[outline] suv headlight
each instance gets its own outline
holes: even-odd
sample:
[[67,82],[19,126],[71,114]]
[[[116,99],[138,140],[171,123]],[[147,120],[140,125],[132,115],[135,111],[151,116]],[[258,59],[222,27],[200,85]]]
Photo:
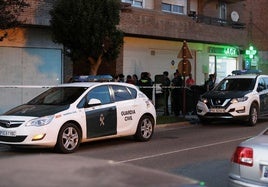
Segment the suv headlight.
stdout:
[[231,100],[231,102],[232,104],[240,102],[243,102],[247,100],[249,98],[247,97],[243,97],[239,98],[235,98]]
[[50,115],[52,116],[47,116],[39,118],[34,119],[30,121],[25,125],[27,126],[38,126],[36,127],[43,126],[49,124],[52,120],[54,116],[55,115]]
[[207,102],[208,104],[208,99],[206,98],[200,98],[200,101],[206,104]]

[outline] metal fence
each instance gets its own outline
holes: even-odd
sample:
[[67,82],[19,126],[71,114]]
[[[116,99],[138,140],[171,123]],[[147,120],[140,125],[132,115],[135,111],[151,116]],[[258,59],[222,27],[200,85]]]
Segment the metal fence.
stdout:
[[[174,114],[174,110],[177,106],[179,109],[181,114],[191,113],[191,114],[196,112],[196,105],[200,96],[201,95],[206,91],[203,85],[195,85],[190,87],[179,87],[173,86],[161,87],[161,84],[156,84],[152,86],[139,86],[140,89],[147,89],[152,91],[152,101],[154,104],[158,113],[164,113],[166,109],[172,114]],[[168,89],[170,93],[168,93],[162,90],[164,89]],[[168,100],[164,99],[166,98],[166,94],[168,94]],[[165,108],[168,106],[168,109]]]
[[[177,87],[171,86],[165,87],[161,87],[161,84],[155,84],[152,86],[144,86],[139,88],[145,90],[147,89],[151,91],[152,96],[152,100],[158,113],[163,113],[168,105],[168,109],[171,114],[174,113],[174,108],[179,107],[182,113],[195,113],[196,104],[201,94],[205,92],[202,86],[192,86],[191,88],[185,87]],[[5,85],[0,85],[0,114],[14,107],[27,102],[37,95],[51,87],[51,85],[35,86],[31,85],[11,85],[13,86]],[[168,101],[165,100],[167,92],[164,92],[163,89],[169,89]]]

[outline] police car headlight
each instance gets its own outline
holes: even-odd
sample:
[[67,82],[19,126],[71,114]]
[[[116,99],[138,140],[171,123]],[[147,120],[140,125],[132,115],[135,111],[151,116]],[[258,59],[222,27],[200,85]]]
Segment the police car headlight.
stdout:
[[240,102],[243,102],[247,100],[249,98],[247,97],[244,97],[240,98],[235,98],[231,100],[231,102],[232,104]]
[[25,125],[27,126],[38,126],[36,127],[41,126],[43,126],[49,124],[52,120],[54,116],[55,115],[50,115],[52,116],[47,116],[39,118],[37,118],[28,122],[29,123]]

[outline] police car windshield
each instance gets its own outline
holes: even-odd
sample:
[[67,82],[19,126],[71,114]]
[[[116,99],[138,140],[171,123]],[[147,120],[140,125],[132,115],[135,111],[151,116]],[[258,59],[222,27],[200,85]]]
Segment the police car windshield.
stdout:
[[220,82],[215,89],[217,91],[247,91],[252,90],[254,89],[254,85],[255,79],[253,78],[245,78],[241,79],[235,78],[237,79],[225,79]]
[[88,88],[85,87],[53,87],[55,88],[51,88],[33,99],[26,104],[33,105],[68,105],[72,103],[80,97],[83,92]]

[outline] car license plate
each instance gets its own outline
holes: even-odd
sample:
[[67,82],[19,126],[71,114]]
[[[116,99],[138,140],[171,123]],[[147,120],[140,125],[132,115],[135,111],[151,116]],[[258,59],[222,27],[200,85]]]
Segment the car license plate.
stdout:
[[266,180],[268,180],[268,166],[263,166],[262,174],[262,178]]
[[212,108],[211,107],[210,112],[215,113],[224,113],[225,111],[225,109],[219,108]]
[[16,131],[12,131],[0,130],[0,136],[4,136],[15,137],[16,135]]

